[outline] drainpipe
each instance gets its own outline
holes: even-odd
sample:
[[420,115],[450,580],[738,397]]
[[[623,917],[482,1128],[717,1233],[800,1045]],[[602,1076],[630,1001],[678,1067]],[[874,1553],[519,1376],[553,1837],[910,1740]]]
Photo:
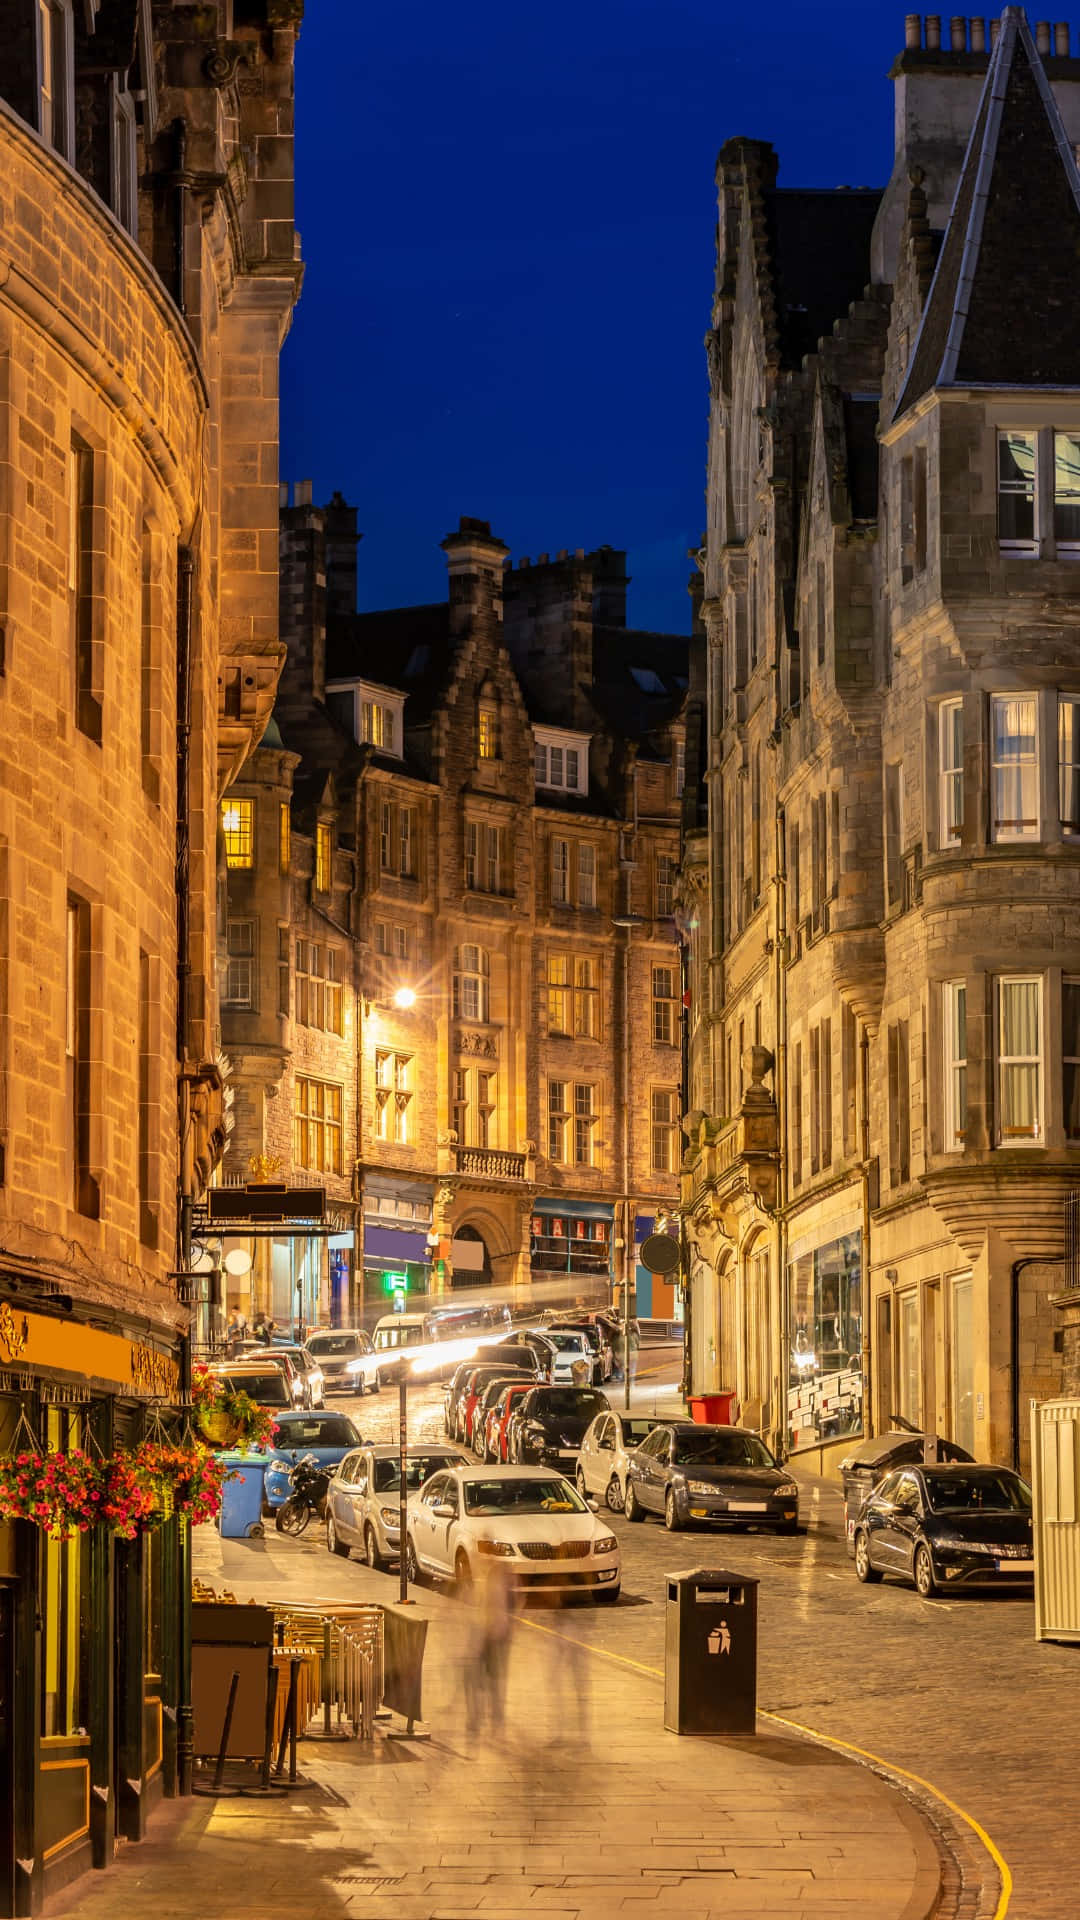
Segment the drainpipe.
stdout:
[[861,1360],[864,1386],[863,1427],[865,1438],[871,1438],[874,1433],[874,1411],[871,1385],[872,1341],[870,1286],[870,1133],[869,1110],[870,1077],[869,1060],[869,1037],[864,1023],[860,1023],[861,1157],[862,1222],[862,1345]]
[[776,1011],[776,1052],[774,1083],[778,1124],[777,1275],[778,1321],[778,1372],[779,1402],[776,1411],[775,1430],[779,1457],[786,1461],[788,1454],[787,1401],[790,1347],[790,1306],[786,1270],[788,1171],[786,1113],[787,1083],[787,1025],[786,992],[787,924],[786,819],[783,807],[777,809],[775,823],[775,881],[776,919],[774,945],[774,1004]]
[[[193,549],[184,545],[178,552],[176,623],[176,856],[175,879],[177,930],[177,1015],[176,1048],[182,1075],[188,1067],[190,994],[190,905],[189,900],[191,677],[192,590],[194,563]],[[188,1516],[178,1515],[177,1722],[177,1782],[180,1795],[192,1793],[193,1751],[193,1715],[191,1699],[191,1524]],[[180,1113],[180,1193],[179,1244],[180,1273],[191,1274],[191,1225],[194,1179],[191,1139],[191,1101],[187,1078],[181,1080]],[[181,1403],[187,1404],[191,1383],[191,1324],[181,1333],[179,1347]]]

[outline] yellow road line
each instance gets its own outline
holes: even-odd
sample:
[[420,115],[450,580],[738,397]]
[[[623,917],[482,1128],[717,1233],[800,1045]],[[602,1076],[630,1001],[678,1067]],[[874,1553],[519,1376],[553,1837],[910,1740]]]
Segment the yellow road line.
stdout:
[[[967,1825],[992,1859],[1000,1879],[1000,1895],[991,1920],[1006,1920],[1014,1887],[1011,1872],[1000,1850],[980,1823],[938,1788],[921,1776],[856,1745],[769,1711],[759,1709],[759,1716],[775,1724],[792,1729],[818,1742],[852,1754],[878,1768],[916,1784]],[[518,1624],[567,1643],[582,1647],[592,1654],[657,1679],[664,1680],[663,1670],[640,1663],[620,1654],[575,1639],[533,1620],[518,1618]]]

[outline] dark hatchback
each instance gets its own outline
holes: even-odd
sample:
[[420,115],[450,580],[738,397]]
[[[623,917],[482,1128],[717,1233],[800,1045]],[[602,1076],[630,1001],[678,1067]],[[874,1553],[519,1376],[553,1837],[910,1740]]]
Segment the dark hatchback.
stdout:
[[521,1399],[509,1422],[507,1444],[509,1458],[513,1463],[558,1466],[572,1479],[583,1435],[599,1413],[610,1411],[610,1404],[603,1393],[593,1388],[538,1386]]
[[757,1434],[734,1427],[671,1420],[658,1428],[628,1457],[625,1509],[627,1519],[639,1521],[652,1511],[661,1514],[670,1532],[703,1523],[731,1526],[771,1526],[792,1533],[798,1530],[798,1487]]
[[1031,1586],[1035,1573],[1030,1488],[1013,1470],[988,1466],[928,1466],[899,1469],[889,1474],[869,1496],[858,1515],[855,1537],[855,1569],[860,1582],[878,1581],[886,1574],[896,1574],[912,1582],[922,1597],[929,1598],[940,1591],[978,1585],[990,1587]]

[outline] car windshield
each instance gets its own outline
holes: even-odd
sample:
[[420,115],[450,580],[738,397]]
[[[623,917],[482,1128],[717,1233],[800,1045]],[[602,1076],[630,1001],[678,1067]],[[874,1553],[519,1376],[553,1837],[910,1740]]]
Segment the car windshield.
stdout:
[[655,1429],[657,1421],[645,1418],[633,1418],[623,1415],[622,1420],[622,1427],[625,1444],[629,1447],[636,1447],[643,1443]]
[[271,1406],[278,1405],[287,1406],[291,1404],[291,1396],[282,1370],[275,1369],[265,1374],[236,1375],[219,1375],[230,1392],[245,1392],[255,1403]]
[[741,1467],[772,1467],[777,1463],[757,1435],[736,1430],[713,1432],[704,1430],[699,1433],[681,1432],[676,1436],[675,1465],[711,1465]]
[[472,1515],[567,1513],[581,1513],[589,1510],[571,1483],[559,1476],[543,1479],[507,1476],[498,1478],[466,1481],[463,1486],[465,1511]]
[[545,1328],[543,1337],[559,1350],[571,1349],[581,1351],[583,1347],[583,1336],[579,1333],[549,1328]]
[[362,1344],[357,1333],[329,1333],[311,1337],[307,1343],[309,1353],[316,1357],[330,1357],[351,1356],[361,1349]]
[[[411,1455],[407,1458],[405,1481],[407,1491],[415,1491],[424,1485],[434,1472],[462,1463],[462,1455],[442,1453],[427,1455]],[[400,1485],[399,1461],[395,1458],[384,1458],[374,1461],[374,1490],[380,1493],[398,1489]]]
[[549,1390],[539,1393],[531,1410],[538,1415],[550,1415],[557,1418],[578,1417],[592,1419],[597,1414],[608,1409],[608,1403],[604,1395],[595,1390],[567,1388]]
[[354,1424],[347,1416],[331,1415],[327,1419],[307,1418],[300,1420],[281,1420],[276,1425],[275,1444],[280,1448],[344,1448],[360,1445],[361,1437]]
[[936,1511],[1031,1511],[1032,1497],[1029,1487],[1019,1478],[1001,1473],[966,1474],[956,1473],[948,1475],[935,1474],[926,1476],[926,1486],[931,1508]]

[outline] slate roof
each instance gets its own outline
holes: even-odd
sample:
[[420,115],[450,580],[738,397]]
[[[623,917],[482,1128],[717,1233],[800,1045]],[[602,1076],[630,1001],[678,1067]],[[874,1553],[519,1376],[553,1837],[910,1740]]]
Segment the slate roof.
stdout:
[[1056,104],[1022,9],[1008,7],[990,63],[953,206],[896,417],[934,388],[955,386],[1080,387],[1080,308],[1077,301],[1077,261],[1080,256],[1080,176]]
[[782,367],[797,369],[864,291],[871,278],[870,236],[881,198],[881,189],[769,189],[764,194]]

